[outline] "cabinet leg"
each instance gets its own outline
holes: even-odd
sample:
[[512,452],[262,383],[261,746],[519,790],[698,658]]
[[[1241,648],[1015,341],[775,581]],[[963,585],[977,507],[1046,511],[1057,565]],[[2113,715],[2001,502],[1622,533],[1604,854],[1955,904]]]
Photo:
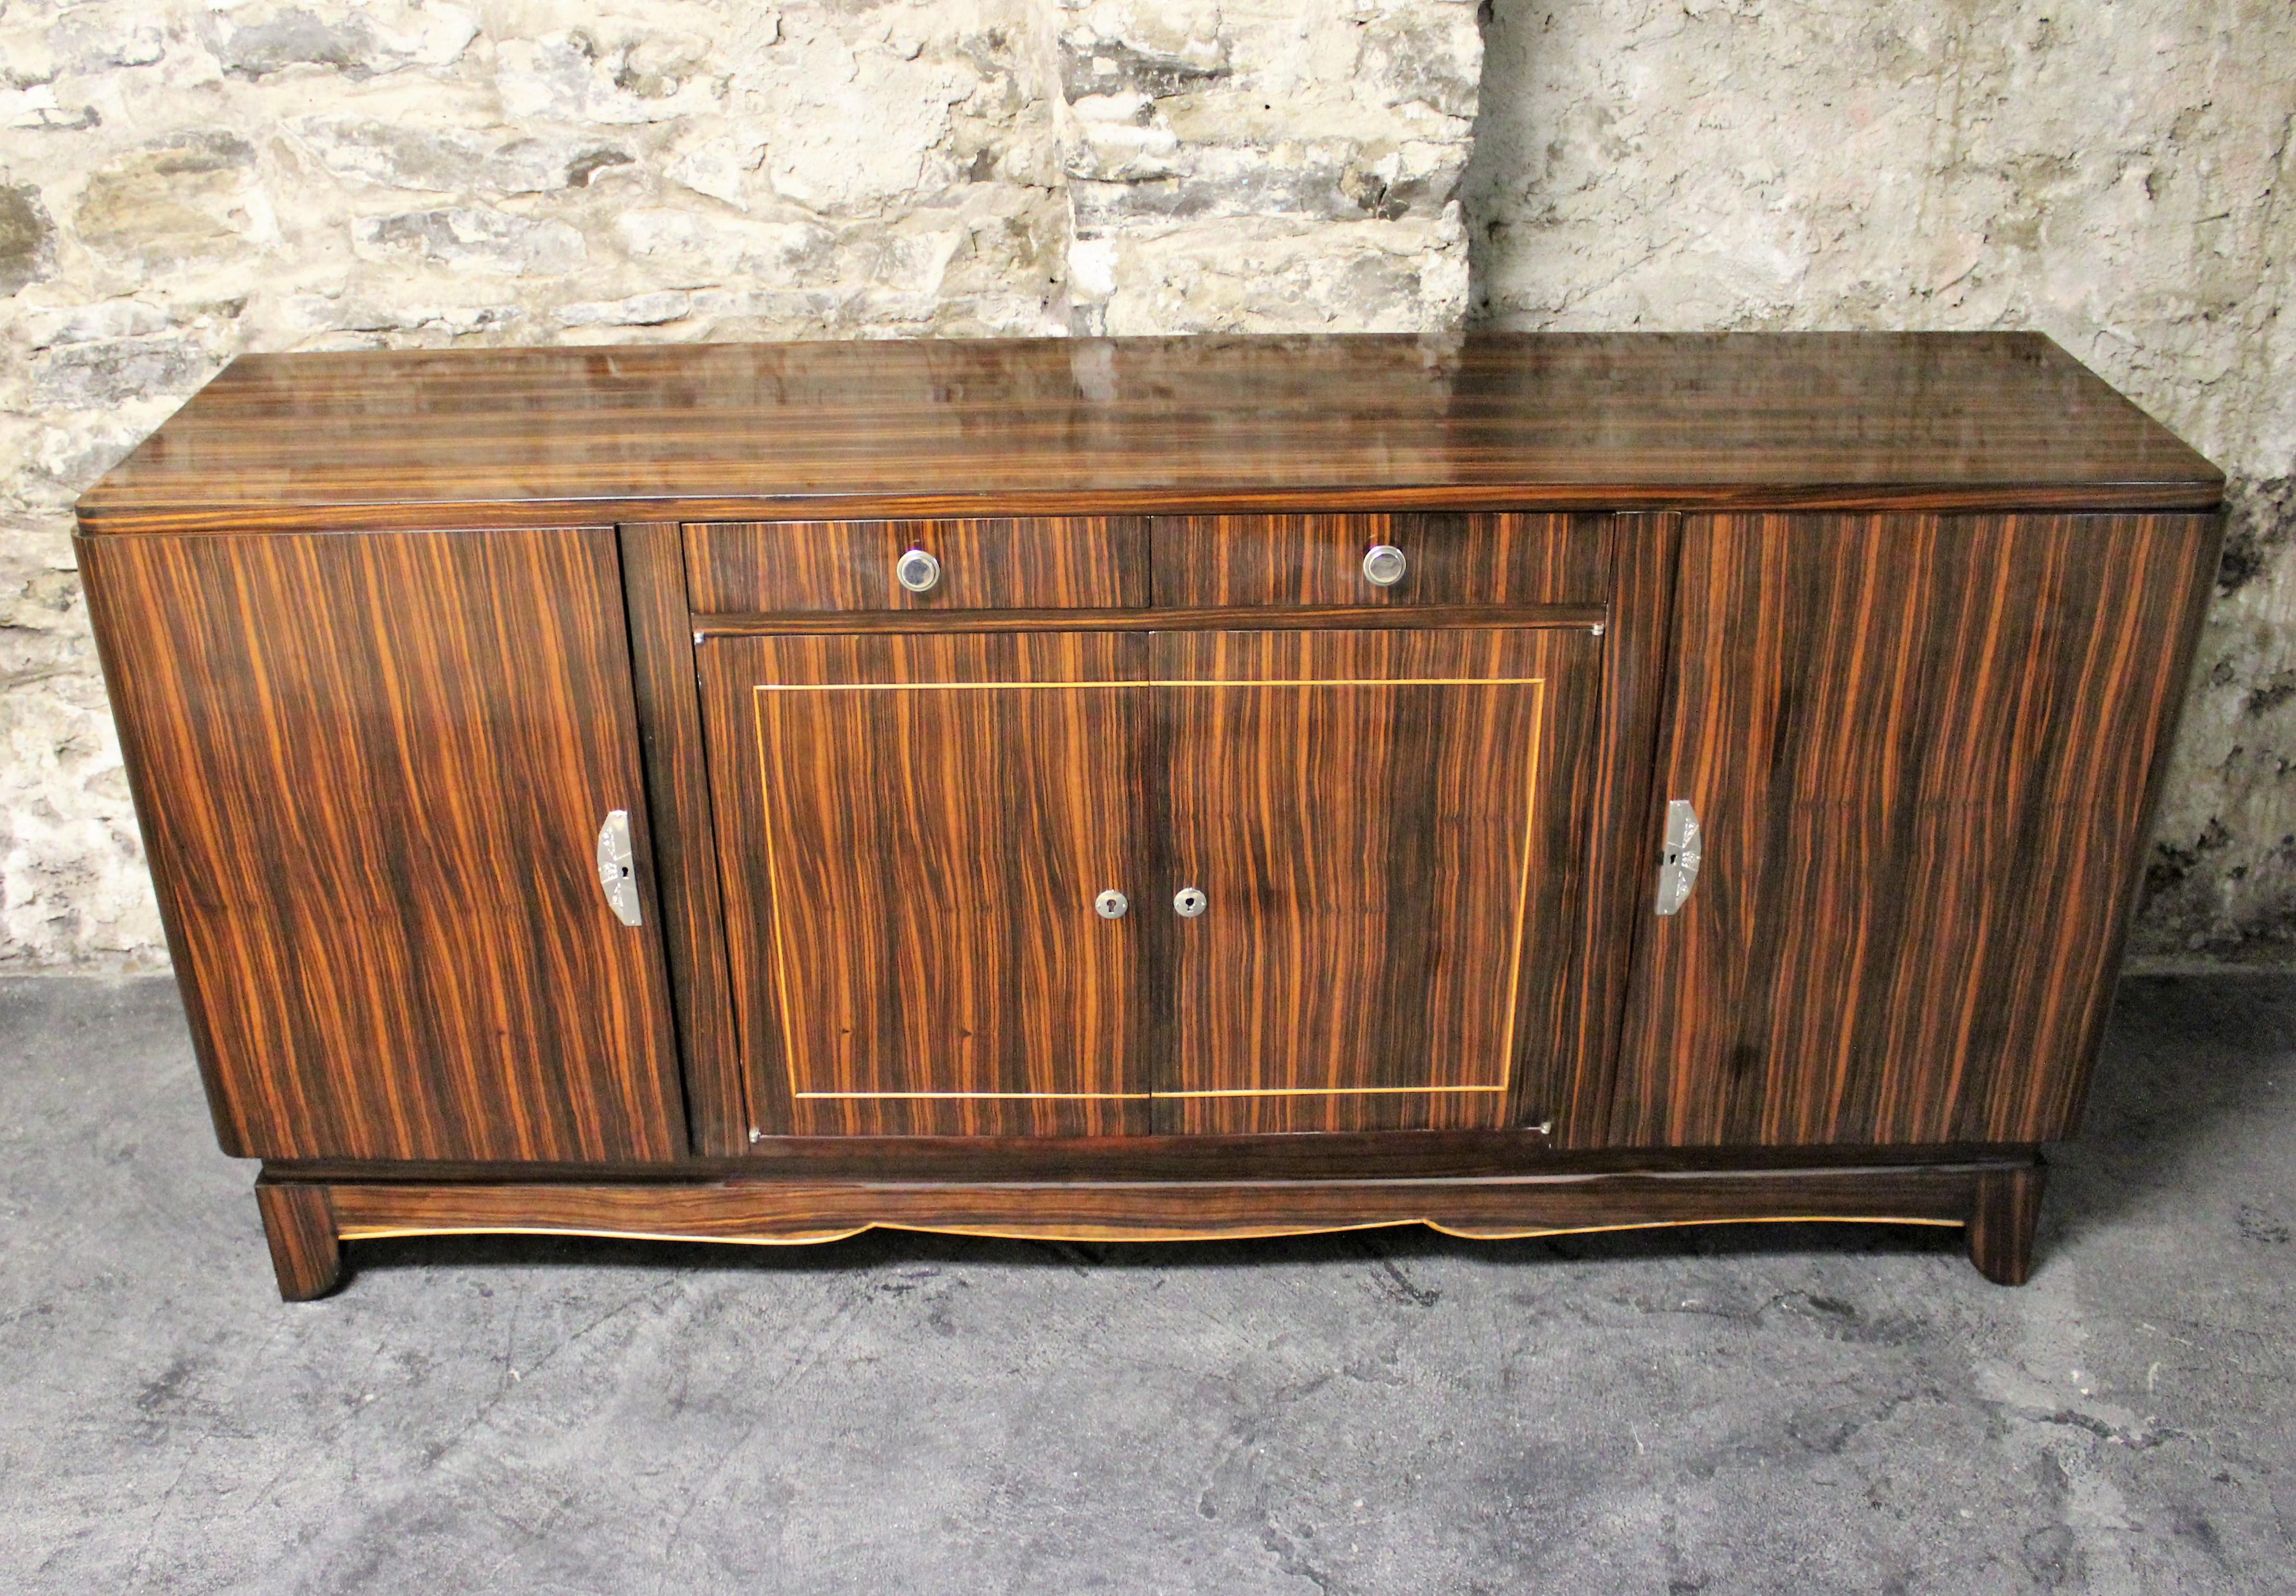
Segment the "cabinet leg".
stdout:
[[323,1185],[258,1182],[256,1193],[283,1301],[304,1301],[324,1296],[340,1283],[342,1257],[328,1189]]
[[2038,1162],[2014,1170],[1988,1171],[1979,1175],[1972,1212],[1965,1229],[1966,1249],[1972,1264],[1990,1281],[2005,1286],[2021,1286],[2030,1278],[2035,1235],[2047,1167]]

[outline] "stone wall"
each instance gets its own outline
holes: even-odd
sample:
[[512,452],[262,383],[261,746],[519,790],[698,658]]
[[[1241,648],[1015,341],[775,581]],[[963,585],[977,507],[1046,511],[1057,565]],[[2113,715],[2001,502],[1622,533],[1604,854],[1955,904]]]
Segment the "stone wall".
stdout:
[[1941,6],[1901,0],[1496,0],[1488,23],[1483,105],[1468,184],[1478,319],[1514,328],[2041,328],[2225,467],[2234,479],[2230,541],[2157,837],[2137,949],[2161,957],[2287,959],[2296,953],[2296,9],[2283,0],[2109,0],[2066,8],[1972,0]]
[[1050,63],[1072,227],[1067,283],[1073,331],[1119,335],[1234,327],[1414,331],[1457,324],[1466,307],[1469,266],[1457,197],[1477,107],[1481,45],[1472,5],[1422,0],[1376,5],[1317,4],[1312,0],[1118,0],[1046,11]]
[[775,7],[733,0],[384,0],[378,4],[0,0],[0,967],[134,967],[164,959],[70,561],[70,498],[241,349],[675,339],[1444,327],[1472,315],[1521,327],[2041,326],[2225,464],[2236,477],[2234,535],[2156,852],[2146,946],[2208,957],[2287,955],[2296,933],[2296,385],[2285,385],[2291,209],[2274,201],[2289,162],[2296,16],[2282,0],[2102,0],[2072,14],[1970,0],[1938,9],[1891,0],[1496,0],[1481,27],[1465,0],[829,0]]
[[1457,199],[1475,109],[1482,45],[1464,0],[1232,0],[1226,5],[1054,0],[842,0],[769,6],[742,0],[384,0],[377,4],[0,0],[0,966],[127,968],[165,960],[70,559],[69,505],[75,495],[238,351],[472,343],[1230,330],[1413,330],[1456,324],[1466,305],[1467,257]]

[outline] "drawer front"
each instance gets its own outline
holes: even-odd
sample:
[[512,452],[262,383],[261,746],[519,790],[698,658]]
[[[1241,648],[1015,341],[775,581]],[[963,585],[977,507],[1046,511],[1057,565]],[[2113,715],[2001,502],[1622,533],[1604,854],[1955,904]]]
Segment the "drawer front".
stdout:
[[[939,610],[1120,608],[1143,606],[1148,596],[1145,523],[1138,518],[1064,517],[694,524],[685,529],[691,608],[699,614]],[[904,585],[903,560],[914,550],[933,557],[931,583]],[[912,561],[911,581],[922,575]]]
[[[1605,595],[1611,518],[1600,515],[1408,512],[1394,513],[1171,517],[1158,520],[1154,537],[1154,594],[1159,606],[1547,605],[1602,603]],[[1366,557],[1374,547],[1400,551],[1400,575],[1389,584],[1366,573]]]

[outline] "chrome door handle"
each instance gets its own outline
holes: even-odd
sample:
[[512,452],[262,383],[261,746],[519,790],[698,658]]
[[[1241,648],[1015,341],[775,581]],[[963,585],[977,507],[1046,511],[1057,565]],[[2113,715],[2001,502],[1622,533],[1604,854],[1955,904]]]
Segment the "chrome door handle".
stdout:
[[1655,911],[1661,916],[1674,915],[1685,904],[1695,885],[1701,865],[1702,847],[1701,820],[1691,799],[1670,799],[1668,806],[1664,844]]
[[933,553],[921,548],[911,548],[900,556],[896,568],[897,579],[905,589],[918,594],[928,593],[938,585],[943,574],[942,564]]
[[596,860],[600,884],[610,906],[624,926],[637,927],[644,923],[634,869],[634,856],[627,811],[615,808],[606,815],[597,836]]

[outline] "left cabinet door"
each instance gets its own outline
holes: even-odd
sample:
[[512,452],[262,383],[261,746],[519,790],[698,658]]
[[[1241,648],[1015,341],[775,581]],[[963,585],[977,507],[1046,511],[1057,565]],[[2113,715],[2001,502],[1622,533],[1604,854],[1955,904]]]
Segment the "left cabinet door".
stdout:
[[642,1161],[676,1158],[685,1146],[673,1031],[655,914],[629,928],[607,905],[596,869],[597,832],[611,810],[627,811],[644,852],[644,795],[614,531],[591,528],[451,533],[97,537],[79,541],[80,561],[179,978],[226,1150],[265,1158]]
[[1152,880],[1143,843],[1146,639],[1122,632],[714,636],[701,649],[702,692],[734,985],[754,1124],[764,1132],[820,1134],[1112,1134],[1147,1129],[1150,1082],[1144,1051],[1144,934]]

